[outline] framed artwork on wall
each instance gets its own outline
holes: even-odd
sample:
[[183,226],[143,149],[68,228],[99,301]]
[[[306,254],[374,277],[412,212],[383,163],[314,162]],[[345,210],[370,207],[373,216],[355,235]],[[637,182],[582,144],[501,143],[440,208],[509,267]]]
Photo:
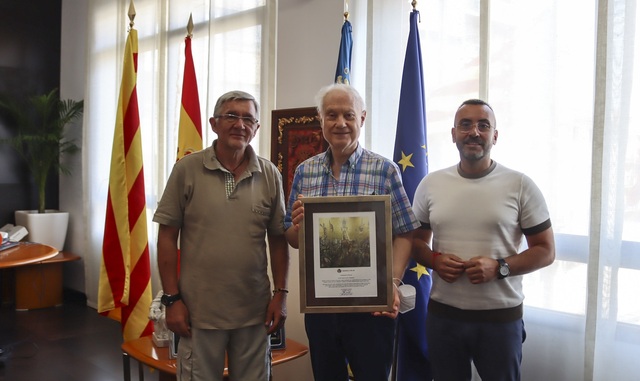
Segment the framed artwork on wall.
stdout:
[[307,107],[303,108],[296,108],[276,110],[272,111],[271,161],[276,164],[283,177],[283,184],[286,203],[289,196],[295,170],[300,163],[308,158],[324,151],[328,148],[328,144],[323,137],[320,125],[320,121],[315,107]]

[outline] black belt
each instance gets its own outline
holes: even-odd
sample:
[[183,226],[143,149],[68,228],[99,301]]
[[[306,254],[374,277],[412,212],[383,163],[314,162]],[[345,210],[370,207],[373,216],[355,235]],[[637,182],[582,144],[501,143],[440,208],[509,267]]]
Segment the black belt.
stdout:
[[523,305],[521,304],[515,307],[499,309],[483,310],[468,310],[456,308],[429,298],[428,307],[428,312],[442,317],[469,322],[486,322],[503,323],[512,322],[523,318]]

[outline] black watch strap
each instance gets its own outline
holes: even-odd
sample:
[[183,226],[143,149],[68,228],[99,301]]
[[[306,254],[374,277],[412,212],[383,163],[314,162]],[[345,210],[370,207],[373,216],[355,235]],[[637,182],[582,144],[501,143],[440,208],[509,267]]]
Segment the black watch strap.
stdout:
[[175,303],[176,301],[181,300],[181,296],[179,293],[173,295],[167,294],[163,294],[161,297],[161,302],[164,306],[168,307]]

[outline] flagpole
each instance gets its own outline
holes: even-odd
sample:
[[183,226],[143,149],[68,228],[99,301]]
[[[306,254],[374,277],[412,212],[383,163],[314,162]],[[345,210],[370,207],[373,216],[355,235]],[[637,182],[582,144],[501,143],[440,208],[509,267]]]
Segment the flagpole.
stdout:
[[128,12],[128,16],[130,20],[129,26],[131,30],[132,29],[134,25],[134,21],[136,14],[135,8],[133,2],[133,0],[130,0],[130,3]]
[[[424,90],[424,77],[422,67],[422,57],[418,26],[420,14],[416,7],[417,1],[411,1],[413,9],[410,13],[410,26],[401,84],[395,145],[393,158],[401,170],[403,186],[411,203],[418,185],[428,172],[428,157],[426,135],[426,106]],[[416,287],[416,303],[414,309],[398,316],[392,380],[402,381],[432,379],[426,344],[425,322],[427,314],[428,297],[432,283],[429,270],[412,259],[403,276],[402,283]]]
[[[399,341],[400,325],[398,321],[396,321],[394,340],[393,355],[392,368],[391,377],[391,381],[397,381],[397,369],[398,363]],[[412,0],[411,4],[414,12],[416,10],[417,0]]]
[[193,34],[194,26],[192,14],[191,13],[186,27],[187,33],[185,40],[185,57],[179,120],[177,144],[177,154],[176,161],[194,152],[202,150],[203,146],[201,113],[198,92],[196,75],[191,46]]
[[344,5],[344,10],[343,15],[344,19],[341,31],[341,38],[337,64],[334,82],[339,83],[350,84],[351,80],[351,58],[353,41],[352,38],[352,28],[351,24],[348,20],[349,13],[348,8],[348,1],[345,0]]
[[133,27],[136,11],[131,0],[128,12],[130,22],[123,60],[123,69],[116,114],[106,207],[101,266],[98,293],[98,312],[107,316],[114,317],[119,315],[122,328],[123,340],[127,341],[148,335],[153,334],[153,324],[147,316],[151,303],[151,274],[147,228],[142,145],[137,94],[137,67],[138,39],[137,30]]
[[344,14],[343,12],[344,17],[344,21],[347,21],[348,19],[349,14],[348,5],[348,0],[345,0],[344,5]]
[[192,13],[190,13],[190,15],[187,26],[187,36],[188,38],[192,38],[193,34],[192,34],[194,26],[192,17]]

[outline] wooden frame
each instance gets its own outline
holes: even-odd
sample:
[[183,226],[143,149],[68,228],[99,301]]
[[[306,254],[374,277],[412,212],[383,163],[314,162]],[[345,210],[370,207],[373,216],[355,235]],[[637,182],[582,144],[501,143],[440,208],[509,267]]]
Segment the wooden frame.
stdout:
[[328,144],[323,136],[317,111],[315,107],[272,110],[272,120],[271,161],[276,164],[283,177],[283,184],[286,203],[289,196],[294,172],[298,164],[310,157],[322,152],[328,148]]
[[302,313],[392,311],[393,302],[392,267],[392,229],[390,205],[391,201],[389,194],[366,196],[309,197],[303,199],[305,213],[299,232],[301,307]]

